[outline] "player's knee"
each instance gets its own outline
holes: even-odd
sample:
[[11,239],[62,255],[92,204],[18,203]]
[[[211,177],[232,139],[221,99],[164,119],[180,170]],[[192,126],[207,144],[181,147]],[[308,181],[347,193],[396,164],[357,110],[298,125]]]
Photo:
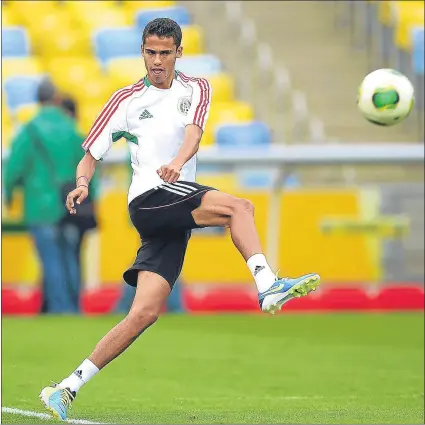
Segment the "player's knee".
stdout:
[[235,202],[234,211],[237,213],[248,213],[252,215],[254,215],[254,205],[250,200],[242,198],[237,198]]
[[141,333],[146,329],[154,324],[158,319],[158,314],[150,309],[145,309],[134,309],[129,313],[128,318],[131,322],[136,330],[137,333]]

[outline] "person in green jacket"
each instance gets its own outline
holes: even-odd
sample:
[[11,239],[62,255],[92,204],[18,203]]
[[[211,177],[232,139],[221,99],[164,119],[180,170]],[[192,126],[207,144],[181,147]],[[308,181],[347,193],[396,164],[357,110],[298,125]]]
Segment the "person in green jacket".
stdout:
[[14,189],[21,186],[24,197],[24,221],[32,237],[42,266],[44,289],[44,312],[73,314],[79,312],[80,272],[79,268],[79,251],[81,244],[81,235],[79,227],[64,220],[68,215],[62,198],[61,185],[74,180],[76,167],[84,153],[80,146],[84,138],[78,132],[75,121],[62,108],[60,95],[49,80],[43,80],[38,88],[37,97],[41,107],[36,116],[22,127],[12,142],[10,154],[6,166],[4,186],[6,206],[11,203]]

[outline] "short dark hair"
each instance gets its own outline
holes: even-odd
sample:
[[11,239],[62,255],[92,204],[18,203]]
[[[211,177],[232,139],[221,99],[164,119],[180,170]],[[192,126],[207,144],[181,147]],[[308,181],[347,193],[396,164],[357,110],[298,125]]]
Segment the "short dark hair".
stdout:
[[37,91],[36,96],[39,103],[46,103],[50,102],[55,98],[56,92],[56,88],[52,81],[48,77],[44,77],[40,82],[37,88]]
[[67,96],[62,99],[61,105],[64,110],[74,118],[78,117],[77,116],[77,106],[75,101],[71,97]]
[[142,44],[144,45],[147,37],[154,35],[158,36],[160,38],[173,38],[175,44],[177,48],[180,47],[182,39],[182,32],[180,26],[176,22],[171,19],[167,18],[156,18],[147,24],[143,31],[142,40]]

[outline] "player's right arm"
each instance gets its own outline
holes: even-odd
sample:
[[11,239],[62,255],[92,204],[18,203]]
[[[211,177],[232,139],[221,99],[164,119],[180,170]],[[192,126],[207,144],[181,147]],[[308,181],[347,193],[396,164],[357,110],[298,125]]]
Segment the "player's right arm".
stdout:
[[75,214],[76,210],[74,205],[74,201],[78,204],[80,204],[87,198],[89,189],[89,184],[94,174],[96,167],[97,160],[93,157],[89,150],[87,151],[79,163],[77,167],[76,176],[76,188],[68,194],[66,202],[66,206],[71,214]]
[[68,211],[72,214],[76,213],[74,202],[80,204],[87,198],[89,190],[89,184],[94,174],[97,162],[102,159],[108,152],[112,146],[113,142],[123,131],[127,131],[127,127],[125,115],[124,100],[130,96],[134,89],[126,88],[114,93],[105,105],[92,126],[92,127],[82,145],[86,153],[78,165],[76,173],[76,189],[69,193],[67,197],[66,204]]

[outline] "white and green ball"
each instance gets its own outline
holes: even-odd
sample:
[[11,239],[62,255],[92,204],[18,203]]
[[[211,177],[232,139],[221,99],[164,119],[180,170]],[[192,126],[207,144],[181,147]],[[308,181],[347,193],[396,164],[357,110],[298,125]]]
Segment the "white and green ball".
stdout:
[[396,70],[390,69],[379,69],[372,72],[365,77],[360,86],[358,92],[357,105],[362,115],[369,121],[375,124],[385,126],[390,126],[398,123],[404,120],[411,112],[414,102],[414,89],[412,84],[406,76]]

